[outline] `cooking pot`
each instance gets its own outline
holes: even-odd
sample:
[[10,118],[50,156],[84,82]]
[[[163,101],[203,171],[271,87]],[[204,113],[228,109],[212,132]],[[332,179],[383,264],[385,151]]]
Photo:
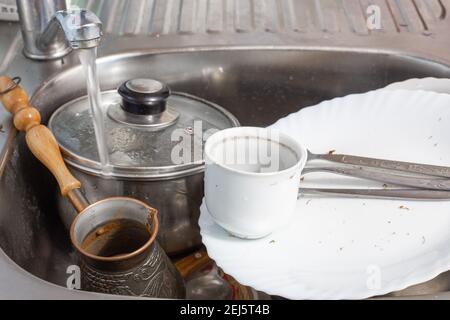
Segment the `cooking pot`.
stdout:
[[[102,104],[105,114],[105,139],[108,151],[109,163],[106,168],[100,164],[99,156],[88,98],[84,97],[71,101],[61,107],[52,115],[48,125],[58,141],[66,162],[71,166],[74,176],[82,183],[87,198],[91,204],[108,197],[121,196],[132,197],[145,202],[151,199],[152,205],[159,210],[160,230],[157,241],[170,256],[190,251],[201,245],[201,238],[198,225],[199,210],[204,194],[203,182],[204,172],[203,145],[209,136],[219,130],[239,126],[238,120],[230,113],[218,105],[188,94],[171,92],[168,86],[158,81],[150,79],[133,79],[122,84],[118,90],[102,92]],[[62,220],[68,229],[78,214],[65,197],[59,197],[58,202],[59,212]]]

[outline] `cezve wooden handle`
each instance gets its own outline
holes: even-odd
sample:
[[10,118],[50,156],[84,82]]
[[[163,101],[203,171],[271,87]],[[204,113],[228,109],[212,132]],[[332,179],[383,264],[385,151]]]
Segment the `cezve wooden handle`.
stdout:
[[[14,115],[14,124],[17,130],[26,132],[26,142],[31,151],[51,172],[57,180],[62,194],[66,197],[72,190],[81,188],[81,183],[72,175],[66,166],[63,159],[57,142],[51,131],[45,126],[41,124],[41,116],[38,110],[31,105],[27,94],[19,85],[15,89],[0,96],[0,100],[8,111]],[[0,92],[7,90],[14,84],[13,80],[7,77],[0,76]]]

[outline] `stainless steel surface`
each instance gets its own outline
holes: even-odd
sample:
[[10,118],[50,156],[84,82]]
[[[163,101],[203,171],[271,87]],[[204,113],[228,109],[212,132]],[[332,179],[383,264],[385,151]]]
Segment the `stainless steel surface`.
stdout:
[[201,274],[194,277],[186,282],[186,299],[191,300],[231,300],[233,296],[233,289],[230,284],[226,281],[219,275],[217,266],[214,264],[213,268],[205,274]]
[[53,41],[58,37],[58,33],[62,30],[64,33],[66,39],[72,49],[87,49],[97,47],[100,43],[102,35],[102,24],[98,17],[93,13],[87,10],[81,9],[73,9],[69,10],[57,11],[47,25],[37,40],[37,46],[42,52],[46,52],[51,46]]
[[38,45],[39,40],[45,28],[57,11],[67,9],[65,0],[42,1],[17,0],[17,3],[24,46],[24,55],[33,59],[55,59],[66,55],[72,50],[66,42],[63,34],[59,34],[46,43],[46,47],[43,51]]
[[[232,114],[218,105],[192,95],[174,92],[168,99],[168,103],[172,110],[180,115],[171,126],[154,127],[150,128],[132,123],[120,121],[110,116],[105,119],[106,141],[109,154],[111,174],[103,178],[149,181],[153,181],[178,178],[204,172],[203,150],[204,138],[209,134],[218,130],[238,126],[239,122]],[[62,105],[50,118],[48,125],[58,141],[65,157],[71,166],[94,175],[103,176],[102,168],[100,163],[90,110],[90,106],[87,97],[81,97]],[[109,90],[102,93],[102,100],[106,110],[110,111],[122,103],[122,99],[117,90]],[[78,74],[74,71],[70,76],[52,80],[53,90],[63,92],[65,85],[68,81],[78,81]],[[121,59],[117,64],[126,63],[126,59]],[[40,94],[46,94],[43,90]]]
[[[64,300],[68,299],[79,300],[117,299],[117,296],[109,295],[65,289],[61,287],[43,280],[33,275],[21,268],[0,249],[0,280],[2,284],[2,288],[0,290],[0,300],[7,300],[30,299],[48,300]],[[132,299],[125,297],[121,297],[121,299]]]
[[446,191],[425,190],[409,189],[359,189],[329,188],[300,188],[299,192],[299,196],[310,195],[333,196],[338,196],[356,198],[365,198],[388,199],[399,199],[417,201],[450,201],[450,192]]
[[370,158],[358,156],[338,154],[314,154],[308,150],[308,161],[319,160],[324,160],[337,163],[376,168],[387,169],[411,173],[415,173],[425,175],[450,178],[450,167],[414,163],[382,159]]
[[304,168],[302,173],[305,175],[310,173],[325,172],[335,174],[348,176],[381,182],[383,183],[416,188],[446,191],[450,191],[450,179],[426,176],[414,176],[405,174],[397,174],[396,171],[381,169],[375,169],[367,167],[357,166],[317,166]]
[[0,72],[4,72],[11,60],[12,59],[12,55],[10,51],[14,51],[18,43],[19,37],[18,35],[19,25],[18,23],[0,21]]
[[[9,64],[13,59],[18,51],[21,44],[20,41],[20,36],[18,35],[19,27],[18,23],[4,22],[0,22],[0,74],[5,73],[7,68]],[[6,143],[10,140],[11,135],[7,134],[11,129],[11,116],[4,108],[0,108],[0,175],[3,161]]]
[[[447,14],[449,0],[383,1],[352,0],[340,2],[326,0],[304,1],[241,0],[237,1],[205,0],[159,0],[137,1],[110,0],[106,1],[79,0],[80,5],[98,13],[108,35],[100,48],[100,71],[103,90],[113,89],[120,83],[134,77],[151,77],[169,83],[175,90],[197,95],[223,106],[236,115],[243,125],[269,125],[279,118],[322,100],[383,87],[389,83],[415,77],[450,77],[450,60],[448,31],[450,20]],[[0,272],[1,283],[0,296],[51,297],[92,296],[58,288],[26,274],[22,268],[43,279],[64,286],[67,278],[66,267],[74,263],[74,253],[57,215],[54,181],[29,153],[21,136],[10,130],[9,118],[3,112],[0,117],[6,128],[5,133],[0,133],[0,174],[0,247],[13,259],[14,264],[0,252],[0,265],[8,271]],[[10,75],[27,75],[22,84],[29,93],[39,90],[34,101],[40,108],[46,120],[60,105],[86,94],[83,77],[76,78],[78,57],[69,55],[60,60],[38,63],[17,55],[7,70]],[[430,282],[392,295],[405,298],[409,295],[427,299],[450,299],[450,280],[446,273]],[[371,2],[380,6],[382,25],[380,30],[368,30],[364,11]],[[76,79],[62,91],[53,90],[55,76],[61,79]],[[121,60],[116,60],[118,52],[124,54]],[[46,182],[54,188],[41,188]],[[1,27],[0,34],[10,32]]]
[[99,45],[102,34],[102,24],[96,15],[90,11],[77,9],[67,10],[66,0],[43,0],[39,1],[17,0],[18,9],[24,44],[24,54],[31,59],[44,60],[58,59],[65,56],[73,49],[83,49],[95,47]]
[[[161,35],[180,34],[189,35],[202,33],[218,36],[229,33],[253,33],[257,32],[311,34],[326,34],[330,37],[338,33],[365,36],[375,33],[396,33],[420,35],[432,35],[439,29],[439,21],[446,19],[449,0],[346,0],[342,1],[330,0],[156,0],[134,1],[112,0],[103,1],[91,0],[72,0],[73,4],[95,11],[104,23],[108,33],[120,35]],[[370,5],[378,6],[381,16],[381,30],[369,30],[367,26],[367,10]]]
[[[100,81],[104,90],[115,88],[126,79],[147,76],[166,82],[175,90],[200,95],[223,106],[238,117],[243,125],[265,126],[290,113],[328,98],[382,87],[391,82],[414,76],[436,75],[441,77],[450,75],[450,69],[443,65],[420,59],[375,52],[345,52],[333,50],[309,50],[278,48],[237,48],[224,50],[216,49],[199,48],[195,50],[189,49],[141,52],[102,58],[99,62]],[[8,240],[2,242],[7,251],[19,264],[45,279],[61,284],[65,278],[65,266],[72,263],[70,244],[64,241],[64,229],[57,218],[58,199],[54,190],[40,188],[43,182],[54,186],[53,181],[29,154],[23,141],[20,135],[10,144],[14,155],[7,163],[2,181],[14,181],[12,188],[0,185],[1,196],[9,199],[3,209],[12,227],[6,229],[4,235]],[[66,70],[51,77],[36,91],[33,101],[46,119],[58,108],[66,102],[85,94],[84,81],[79,76],[79,66],[70,67],[66,64]],[[105,196],[118,194],[123,189],[117,189],[106,179],[92,180],[92,176],[84,177],[81,172],[77,176],[85,186],[86,194],[98,194],[101,189]],[[33,246],[44,245],[29,251],[37,253],[34,259],[16,249],[23,246],[23,238],[15,233],[23,227],[43,240],[34,242]],[[140,198],[158,209],[178,212],[178,206],[185,203],[163,201],[167,195],[162,193]],[[202,190],[190,189],[190,184],[178,183],[160,189],[182,194],[194,194]],[[188,236],[174,219],[173,234],[167,235],[172,240]],[[7,214],[11,205],[15,207],[16,213],[27,223],[18,227],[16,217]],[[130,191],[126,196],[137,197],[138,190],[123,182],[122,188]],[[375,72],[369,77],[359,71],[369,63]],[[52,256],[43,259],[40,252],[46,248],[52,250]],[[36,203],[25,206],[17,202],[22,198]],[[190,202],[187,206],[196,207],[200,204]],[[20,63],[14,69],[20,74]],[[25,178],[27,174],[31,174],[30,178]],[[19,197],[10,194],[19,193]]]
[[174,110],[170,108],[159,114],[155,115],[137,115],[127,112],[122,108],[120,104],[114,104],[109,107],[107,113],[110,118],[120,123],[130,125],[141,127],[145,127],[155,129],[159,129],[167,127],[173,125],[179,118],[179,113]]

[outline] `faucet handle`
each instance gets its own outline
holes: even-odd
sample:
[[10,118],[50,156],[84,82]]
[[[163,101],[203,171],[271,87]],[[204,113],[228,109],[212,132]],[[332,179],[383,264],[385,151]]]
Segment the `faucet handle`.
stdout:
[[93,12],[86,9],[80,9],[76,9],[64,10],[56,12],[54,18],[58,21],[64,32],[67,40],[73,49],[84,49],[96,47],[100,44],[101,39],[103,35],[102,23],[98,17]]
[[72,9],[68,10],[61,10],[56,12],[38,39],[37,45],[41,50],[45,50],[54,40],[62,28],[64,36],[69,44],[71,49],[86,49],[98,47],[101,41],[103,34],[101,20],[92,12],[85,9]]
[[[81,184],[70,172],[66,166],[60,151],[59,146],[52,132],[45,126],[41,124],[41,116],[38,110],[30,104],[27,93],[11,79],[0,75],[0,92],[6,92],[0,96],[0,101],[4,106],[14,117],[14,124],[17,129],[26,133],[26,141],[29,148],[36,157],[50,170],[57,180],[61,190],[61,194],[68,197],[73,190],[81,188]],[[13,86],[15,88],[10,90]]]

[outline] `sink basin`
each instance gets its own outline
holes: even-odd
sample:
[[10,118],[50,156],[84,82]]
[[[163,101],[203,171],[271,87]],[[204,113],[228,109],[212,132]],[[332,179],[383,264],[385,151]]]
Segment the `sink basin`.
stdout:
[[[174,90],[199,96],[223,106],[237,117],[242,125],[257,126],[266,126],[291,113],[324,100],[383,87],[393,82],[418,77],[450,77],[450,67],[420,58],[377,51],[307,50],[266,48],[214,50],[206,48],[198,48],[194,50],[140,51],[102,57],[99,61],[100,82],[103,90],[113,89],[130,78],[149,77],[165,82]],[[21,267],[39,278],[64,287],[67,279],[66,267],[77,263],[76,255],[71,247],[68,235],[59,219],[57,211],[57,185],[48,172],[28,151],[22,134],[18,134],[8,145],[7,161],[0,179],[0,245],[7,255]],[[45,123],[58,107],[71,100],[86,94],[85,81],[80,68],[75,62],[65,67],[63,71],[46,78],[44,83],[33,95],[33,103],[40,109]],[[450,273],[439,276],[434,281],[392,294],[397,296],[433,294],[450,290]]]

